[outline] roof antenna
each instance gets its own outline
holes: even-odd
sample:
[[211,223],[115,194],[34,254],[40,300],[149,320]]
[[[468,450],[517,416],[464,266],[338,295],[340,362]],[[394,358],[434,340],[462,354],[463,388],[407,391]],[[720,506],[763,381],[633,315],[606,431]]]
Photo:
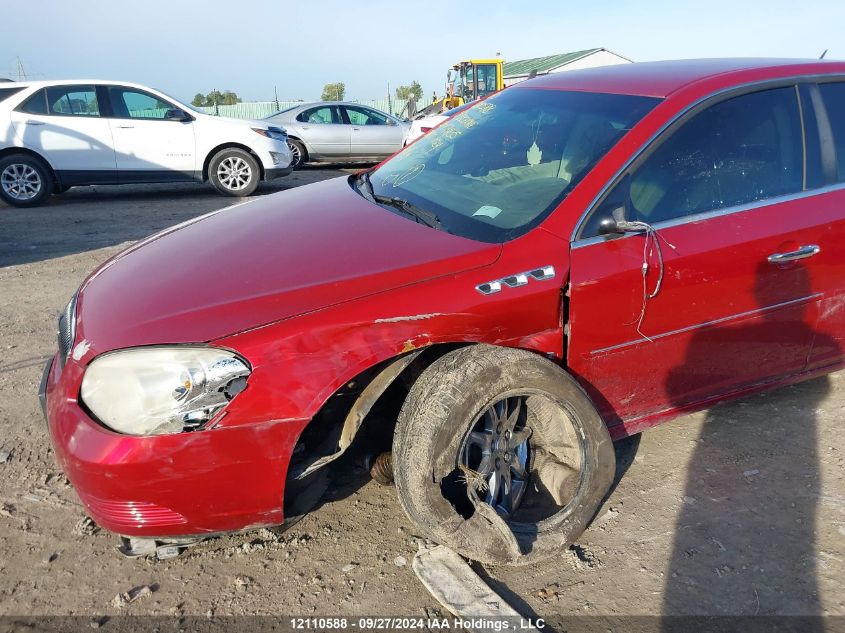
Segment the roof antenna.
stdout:
[[825,58],[826,53],[827,55],[828,49],[825,49],[825,50],[821,55],[819,58],[820,60]]

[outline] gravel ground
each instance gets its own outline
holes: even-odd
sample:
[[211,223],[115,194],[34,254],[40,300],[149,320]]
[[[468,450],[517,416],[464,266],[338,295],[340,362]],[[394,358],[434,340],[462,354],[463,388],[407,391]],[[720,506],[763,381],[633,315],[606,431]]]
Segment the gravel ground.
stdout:
[[[73,189],[40,209],[23,211],[0,205],[0,531],[0,615],[223,615],[256,614],[435,615],[443,612],[417,581],[409,565],[416,549],[415,531],[399,508],[394,489],[373,483],[355,468],[342,472],[321,506],[286,532],[261,531],[211,540],[170,561],[124,560],[114,550],[117,538],[86,523],[84,512],[53,458],[36,394],[42,367],[55,348],[55,318],[86,274],[101,261],[149,233],[231,203],[203,185]],[[478,569],[525,616],[640,614],[845,615],[845,487],[841,425],[845,411],[845,372],[685,417],[617,445],[622,475],[599,517],[577,545],[553,560],[528,568]],[[309,168],[264,187],[262,195],[341,174],[337,169]],[[150,588],[129,604],[116,596],[143,585]]]

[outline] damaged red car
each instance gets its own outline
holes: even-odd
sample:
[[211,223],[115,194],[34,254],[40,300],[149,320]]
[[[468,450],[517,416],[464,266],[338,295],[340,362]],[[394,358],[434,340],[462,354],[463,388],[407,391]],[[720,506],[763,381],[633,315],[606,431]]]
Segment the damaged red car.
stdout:
[[613,441],[690,410],[843,367],[845,309],[845,63],[766,60],[704,60],[634,64],[555,74],[526,81],[479,102],[372,170],[294,189],[212,213],[149,237],[105,263],[84,282],[59,320],[59,349],[43,376],[42,399],[57,458],[96,523],[126,538],[131,552],[153,551],[217,533],[281,524],[307,510],[321,490],[323,473],[369,426],[392,442],[392,467],[401,506],[420,531],[473,559],[495,563],[527,563],[570,544],[586,528],[613,482]]

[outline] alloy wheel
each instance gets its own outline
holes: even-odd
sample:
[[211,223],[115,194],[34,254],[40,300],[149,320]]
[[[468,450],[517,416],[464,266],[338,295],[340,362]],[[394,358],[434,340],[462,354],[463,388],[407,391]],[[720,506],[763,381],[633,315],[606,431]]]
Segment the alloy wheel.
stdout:
[[230,156],[222,160],[218,166],[217,171],[217,175],[221,184],[232,191],[238,191],[247,187],[251,181],[253,177],[252,171],[248,163],[242,158],[238,156]]
[[291,165],[294,167],[298,167],[302,160],[302,156],[298,146],[296,144],[288,142],[288,146],[290,150],[291,154]]
[[502,516],[508,518],[517,510],[528,485],[531,451],[530,442],[531,430],[526,425],[526,415],[525,396],[515,396],[502,399],[492,404],[484,410],[475,423],[464,441],[460,456],[460,463],[469,479],[476,479],[471,483],[479,492],[479,496]]
[[39,194],[43,186],[42,179],[38,171],[30,165],[22,163],[14,163],[7,166],[0,175],[0,185],[5,193],[12,199],[20,201],[26,201],[31,200]]

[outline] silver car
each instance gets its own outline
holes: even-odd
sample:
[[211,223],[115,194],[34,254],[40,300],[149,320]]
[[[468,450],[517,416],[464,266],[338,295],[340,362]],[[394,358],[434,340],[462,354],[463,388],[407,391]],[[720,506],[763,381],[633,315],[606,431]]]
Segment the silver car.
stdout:
[[410,128],[410,123],[370,107],[348,102],[317,102],[297,105],[267,117],[267,121],[284,127],[288,134],[288,141],[292,154],[292,165],[298,166],[307,161],[349,162],[356,161],[381,160],[391,155],[403,147],[403,142]]

